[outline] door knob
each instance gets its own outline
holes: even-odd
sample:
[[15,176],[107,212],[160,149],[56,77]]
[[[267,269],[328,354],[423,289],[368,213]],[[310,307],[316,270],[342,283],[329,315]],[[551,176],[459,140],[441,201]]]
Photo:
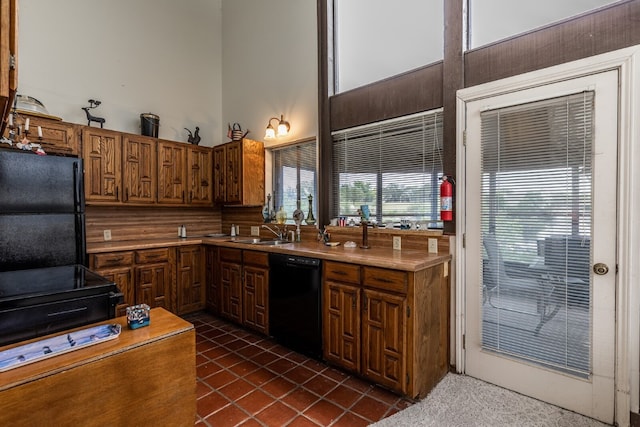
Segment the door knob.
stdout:
[[603,263],[596,263],[593,267],[593,269],[594,273],[600,275],[604,275],[608,273],[609,269],[607,265]]

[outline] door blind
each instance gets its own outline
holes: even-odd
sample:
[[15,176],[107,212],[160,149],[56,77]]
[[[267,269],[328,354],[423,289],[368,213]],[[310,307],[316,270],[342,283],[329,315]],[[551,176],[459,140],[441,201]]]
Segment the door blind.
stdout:
[[481,112],[481,190],[483,266],[482,271],[483,312],[482,344],[483,348],[580,376],[588,376],[591,368],[591,319],[590,246],[592,223],[592,153],[594,92],[584,92],[556,98]]

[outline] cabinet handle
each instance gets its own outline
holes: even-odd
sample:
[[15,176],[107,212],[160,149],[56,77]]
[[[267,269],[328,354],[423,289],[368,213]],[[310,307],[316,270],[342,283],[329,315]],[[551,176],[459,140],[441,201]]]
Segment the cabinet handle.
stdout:
[[356,307],[356,300],[355,296],[352,296],[352,308],[355,309]]
[[116,199],[120,198],[119,197],[119,187],[116,187]]
[[382,282],[385,283],[393,283],[393,281],[385,278],[375,277],[371,280]]
[[118,262],[123,261],[124,257],[122,256],[118,256],[120,257],[112,258],[112,262]]
[[129,188],[125,189],[125,201],[128,201],[129,196],[128,191],[128,189]]
[[339,271],[333,270],[332,269],[331,273],[342,276],[346,276],[348,274],[343,271],[337,270]]
[[366,312],[368,311],[367,299],[366,295],[364,296],[363,297],[363,311]]

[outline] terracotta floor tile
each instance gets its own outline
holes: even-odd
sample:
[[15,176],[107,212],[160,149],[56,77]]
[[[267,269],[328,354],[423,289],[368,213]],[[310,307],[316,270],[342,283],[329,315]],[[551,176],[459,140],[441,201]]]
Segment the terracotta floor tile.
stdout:
[[283,376],[284,377],[297,384],[302,384],[306,382],[317,374],[316,372],[309,369],[303,366],[299,365],[290,370],[286,372]]
[[316,360],[312,359],[308,359],[302,364],[308,368],[318,373],[323,372],[327,367],[326,365]]
[[369,391],[372,387],[373,389],[373,385],[361,379],[354,377],[350,377],[344,381],[343,384],[358,391],[363,392],[363,393]]
[[328,393],[325,397],[328,400],[346,409],[350,408],[356,400],[357,400],[361,397],[360,393],[354,390],[343,385],[340,385]]
[[237,427],[263,427],[263,424],[262,424],[258,421],[252,418],[248,419],[244,422]]
[[227,368],[235,365],[245,360],[240,356],[234,353],[229,353],[227,354],[216,359],[215,359],[217,363],[218,363],[222,366]]
[[206,378],[216,373],[221,371],[223,368],[215,362],[209,361],[210,362],[197,366],[196,370],[196,374],[198,378]]
[[299,364],[303,363],[308,360],[308,357],[294,351],[293,351],[286,355],[288,359],[294,362]]
[[208,340],[203,340],[200,342],[196,343],[196,352],[199,353],[203,353],[213,348],[217,347],[217,344],[212,342]]
[[400,396],[391,392],[380,387],[375,386],[366,394],[369,396],[385,403],[390,406],[394,405],[400,400]]
[[277,401],[254,416],[256,418],[269,426],[284,426],[298,414],[295,411],[282,403]]
[[264,368],[260,368],[248,374],[243,378],[257,386],[259,386],[277,377],[277,375],[270,371]]
[[268,349],[272,352],[280,356],[285,356],[292,352],[292,350],[279,344],[277,344]]
[[268,406],[274,403],[276,400],[259,389],[256,389],[245,396],[234,402],[238,405],[238,407],[242,408],[250,414],[254,415],[261,411]]
[[238,379],[218,389],[218,391],[230,400],[235,401],[244,396],[255,389],[255,385],[251,384],[243,379]]
[[213,328],[201,334],[201,335],[209,339],[212,339],[219,336],[226,334],[227,333],[219,329],[215,329]]
[[247,345],[243,347],[236,350],[234,351],[243,357],[250,359],[255,355],[262,352],[263,350],[257,346],[250,344],[247,341]]
[[344,413],[345,410],[324,399],[319,401],[303,412],[305,416],[315,421],[321,425],[326,426],[330,425],[330,424]]
[[320,399],[318,396],[301,387],[298,387],[288,394],[280,400],[298,411],[302,412],[308,408],[313,404]]
[[213,390],[206,384],[200,381],[197,381],[196,388],[196,395],[197,399],[199,399],[212,392]]
[[303,387],[319,395],[320,396],[324,396],[338,385],[338,383],[332,379],[321,374],[315,376],[305,383],[304,382]]
[[216,345],[216,346],[209,349],[201,353],[204,356],[212,360],[214,360],[221,357],[226,355],[229,354],[229,350],[226,349],[222,346],[220,346]]
[[263,351],[249,358],[253,361],[261,366],[265,366],[270,363],[277,359],[279,359],[279,356],[275,355],[275,354],[268,351]]
[[288,393],[297,387],[298,385],[282,377],[277,377],[261,386],[262,389],[276,398],[280,398]]
[[230,372],[226,370],[221,370],[221,371],[210,376],[204,379],[204,383],[205,382],[215,390],[221,388],[237,379],[235,375]]
[[350,412],[347,412],[341,416],[331,427],[364,427],[369,426],[370,422],[359,416]]
[[209,362],[209,359],[204,356],[200,353],[197,353],[196,356],[196,366],[198,366],[204,363]]
[[233,372],[238,376],[243,377],[261,367],[251,361],[243,360],[241,362],[230,367],[229,370]]
[[232,334],[227,333],[227,334],[220,335],[214,338],[212,338],[212,342],[214,342],[218,344],[223,344],[223,345],[236,339],[236,337]]
[[213,392],[197,400],[197,413],[203,418],[205,418],[213,413],[218,411],[231,403],[229,400],[217,393]]
[[297,366],[295,363],[285,358],[280,358],[271,363],[270,363],[265,367],[279,375],[283,374],[288,371]]
[[334,380],[339,383],[340,383],[347,379],[349,375],[345,373],[334,368],[328,368],[323,371],[322,374]]
[[319,425],[313,421],[306,417],[302,415],[298,415],[289,425],[288,423],[287,427],[318,427]]
[[206,418],[204,420],[213,426],[218,427],[230,427],[235,426],[243,422],[249,418],[247,414],[237,407],[233,405],[229,405],[221,410]]
[[389,405],[387,405],[379,401],[368,396],[363,396],[360,400],[355,403],[351,408],[351,412],[355,413],[372,422],[376,422],[383,418],[383,417],[389,409]]
[[243,348],[248,346],[249,344],[248,342],[243,340],[244,339],[237,339],[235,340],[234,340],[224,344],[225,345],[223,346],[232,351],[236,351]]

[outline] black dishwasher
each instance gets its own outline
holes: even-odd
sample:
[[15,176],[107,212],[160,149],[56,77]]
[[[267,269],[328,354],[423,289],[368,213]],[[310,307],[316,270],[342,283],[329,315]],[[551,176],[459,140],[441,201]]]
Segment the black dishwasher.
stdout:
[[321,292],[321,260],[312,258],[280,254],[270,253],[269,258],[270,275],[269,280],[269,331],[276,341],[296,351],[318,359],[322,359]]

